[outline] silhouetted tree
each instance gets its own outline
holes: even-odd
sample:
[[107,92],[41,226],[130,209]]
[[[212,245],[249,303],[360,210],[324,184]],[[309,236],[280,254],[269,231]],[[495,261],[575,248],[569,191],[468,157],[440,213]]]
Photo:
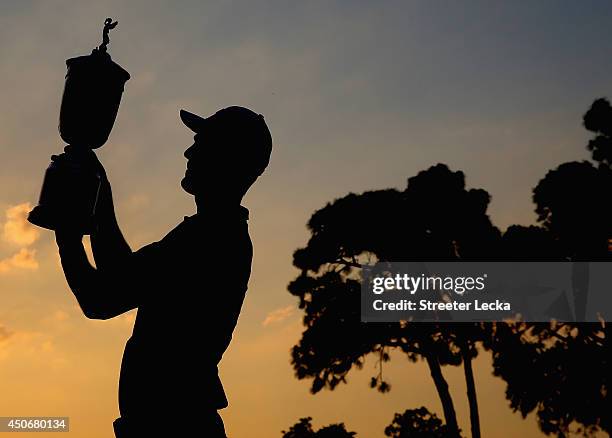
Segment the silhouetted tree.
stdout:
[[447,427],[443,423],[436,415],[430,412],[425,407],[421,407],[417,409],[410,409],[401,414],[395,414],[393,421],[390,425],[385,428],[385,435],[394,438],[445,438],[449,436],[449,432]]
[[499,250],[501,233],[492,224],[486,212],[490,197],[485,190],[466,190],[463,172],[451,172],[446,165],[439,164],[409,179],[406,191],[386,190],[367,192],[361,195],[350,194],[315,212],[307,224],[312,234],[307,246],[294,252],[294,265],[303,271],[289,286],[290,292],[300,298],[300,308],[305,310],[304,323],[306,328],[299,343],[292,349],[292,361],[298,378],[313,378],[312,393],[326,387],[333,390],[339,382],[346,382],[346,377],[352,366],[361,367],[365,356],[372,352],[378,358],[379,374],[372,379],[372,386],[384,392],[391,388],[382,375],[383,363],[390,359],[389,349],[393,348],[406,354],[411,362],[423,358],[427,363],[443,407],[449,436],[458,436],[459,432],[453,401],[441,370],[441,365],[465,365],[473,434],[479,436],[476,393],[471,364],[476,352],[478,325],[422,324],[364,324],[360,324],[359,275],[360,263],[381,260],[448,260],[485,258]]
[[[489,325],[490,335],[484,345],[492,350],[494,373],[507,381],[506,395],[512,407],[524,416],[535,410],[541,431],[563,437],[576,433],[588,436],[598,430],[609,431],[608,375],[609,355],[609,328],[603,323],[513,323]],[[510,227],[504,235],[502,243],[504,256],[514,260],[610,260],[608,241],[612,234],[612,172],[610,168],[612,153],[612,108],[607,100],[598,98],[584,116],[584,127],[598,135],[588,145],[594,160],[601,163],[597,167],[587,161],[565,163],[547,173],[534,189],[533,198],[541,227]],[[583,316],[587,297],[574,293],[574,310],[578,317]]]
[[347,431],[345,425],[342,423],[328,425],[316,431],[312,428],[312,417],[306,417],[301,419],[287,431],[282,431],[282,438],[352,438],[356,436],[356,433]]
[[612,165],[612,107],[607,99],[601,98],[594,101],[590,108],[583,117],[583,125],[588,130],[595,133],[595,137],[589,141],[587,147],[592,153],[593,160],[609,166],[608,167]]
[[507,384],[506,395],[513,409],[520,412],[523,417],[535,410],[541,431],[563,437],[573,433],[583,433],[588,436],[599,428],[609,432],[609,404],[607,397],[609,383],[609,350],[607,346],[608,330],[603,323],[550,323],[500,323],[491,325],[491,337],[485,345],[492,350],[494,374],[503,378]]
[[[360,264],[381,261],[437,260],[477,260],[582,261],[611,259],[609,244],[612,234],[612,107],[606,99],[598,99],[584,116],[584,126],[595,134],[588,147],[597,166],[587,161],[566,163],[548,172],[532,192],[540,226],[510,226],[502,236],[486,214],[490,196],[483,190],[465,190],[464,173],[451,171],[441,163],[410,178],[404,192],[391,189],[348,195],[315,212],[307,224],[312,234],[307,246],[294,253],[294,265],[303,271],[289,286],[290,292],[299,297],[306,328],[299,343],[292,349],[292,362],[298,378],[313,378],[312,393],[325,388],[333,389],[346,378],[353,366],[362,367],[365,356],[371,353],[377,358],[380,373],[372,379],[372,386],[384,392],[391,388],[383,376],[383,364],[390,359],[390,349],[402,352],[412,361],[423,359],[427,362],[444,410],[446,436],[458,436],[459,432],[453,402],[440,366],[463,364],[470,407],[472,437],[480,436],[476,391],[471,363],[479,345],[492,351],[494,372],[507,382],[506,395],[512,408],[525,416],[535,411],[542,431],[564,437],[571,433],[589,435],[598,430],[609,431],[608,375],[609,327],[602,323],[550,323],[428,324],[359,324]],[[407,411],[395,424],[428,418],[414,411]],[[584,315],[585,301],[575,292],[575,315]]]
[[572,260],[601,260],[609,259],[608,241],[612,234],[612,170],[605,166],[596,167],[589,161],[565,163],[547,173],[534,189],[533,196],[539,221],[562,246],[563,255]]
[[560,243],[550,231],[544,227],[532,226],[511,225],[505,232],[502,237],[502,247],[500,253],[503,260],[512,261],[556,261],[565,260]]
[[316,438],[351,438],[357,435],[356,433],[347,431],[343,423],[338,424],[333,424],[322,428],[317,431],[315,435]]

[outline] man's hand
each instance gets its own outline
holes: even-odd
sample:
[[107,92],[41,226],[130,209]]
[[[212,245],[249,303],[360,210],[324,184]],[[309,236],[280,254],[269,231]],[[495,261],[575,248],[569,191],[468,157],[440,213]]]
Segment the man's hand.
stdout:
[[113,269],[117,266],[122,264],[132,253],[131,249],[123,236],[118,224],[115,212],[111,185],[107,177],[106,171],[93,151],[87,151],[91,152],[84,158],[88,166],[100,176],[100,183],[94,215],[94,228],[91,234],[91,240],[93,253],[96,264],[98,268],[107,269]]
[[[95,208],[94,219],[96,227],[102,226],[106,226],[110,223],[116,223],[112,193],[112,189],[105,169],[95,153],[91,150],[87,149],[79,153],[79,160],[82,165],[98,175],[100,179],[100,185]],[[64,149],[68,150],[69,146]]]
[[[97,175],[100,180],[100,186],[98,191],[94,216],[95,226],[102,222],[114,221],[114,210],[111,186],[104,167],[92,150],[81,148],[76,148],[73,146],[69,145],[64,148],[64,154],[56,155],[51,155],[51,160],[61,165],[63,161],[72,162],[74,166],[78,166],[82,168],[87,172]],[[67,234],[69,230],[64,230]]]
[[100,174],[101,181],[95,208],[94,219],[97,226],[116,222],[111,185],[104,172]]

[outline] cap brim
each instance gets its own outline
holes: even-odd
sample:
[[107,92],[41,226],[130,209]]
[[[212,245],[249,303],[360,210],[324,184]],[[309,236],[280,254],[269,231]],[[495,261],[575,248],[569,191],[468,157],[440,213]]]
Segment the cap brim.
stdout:
[[196,133],[200,132],[202,128],[205,123],[205,119],[195,114],[185,110],[181,108],[180,113],[180,117],[184,124],[191,130]]

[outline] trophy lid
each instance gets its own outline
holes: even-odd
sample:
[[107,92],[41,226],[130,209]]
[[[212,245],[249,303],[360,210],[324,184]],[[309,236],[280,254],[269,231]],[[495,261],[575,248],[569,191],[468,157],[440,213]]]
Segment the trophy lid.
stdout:
[[118,23],[117,21],[113,22],[111,18],[107,18],[104,23],[102,44],[94,49],[90,55],[85,55],[72,58],[66,60],[66,64],[69,70],[73,69],[94,69],[100,73],[107,75],[116,80],[123,83],[130,79],[130,74],[119,65],[112,60],[107,50],[107,46],[110,42],[108,34],[110,30],[116,27]]

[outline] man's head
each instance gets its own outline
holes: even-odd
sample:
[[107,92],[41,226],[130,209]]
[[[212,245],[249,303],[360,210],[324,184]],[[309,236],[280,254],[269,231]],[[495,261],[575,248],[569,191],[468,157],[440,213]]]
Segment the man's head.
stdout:
[[185,151],[184,155],[187,159],[187,169],[181,183],[185,191],[205,200],[220,201],[229,201],[240,200],[268,164],[272,147],[272,138],[263,116],[243,107],[233,106],[220,110],[206,119],[181,109],[180,116],[185,125],[195,132],[194,144]]

